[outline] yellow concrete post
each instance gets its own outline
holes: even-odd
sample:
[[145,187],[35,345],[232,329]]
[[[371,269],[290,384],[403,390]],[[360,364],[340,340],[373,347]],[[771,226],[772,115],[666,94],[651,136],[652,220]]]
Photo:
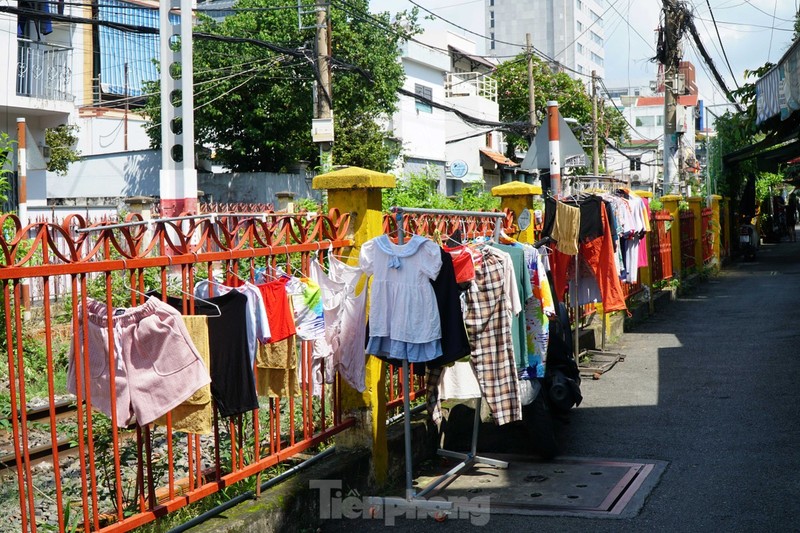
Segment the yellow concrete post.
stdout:
[[688,202],[691,210],[694,216],[693,231],[695,240],[693,253],[695,261],[695,270],[698,272],[702,271],[704,263],[703,242],[705,231],[703,224],[702,217],[703,201],[701,197],[689,197]]
[[[646,267],[639,267],[639,277],[640,283],[648,288],[648,293],[650,297],[648,303],[650,311],[653,312],[654,310],[652,299],[652,292],[651,288],[652,284],[652,271],[650,263],[652,256],[652,243],[653,245],[652,230],[656,227],[651,220],[651,232],[645,233],[645,244],[647,252],[648,264]],[[638,196],[646,199],[651,200],[653,195],[651,191],[636,190],[638,191],[631,191]]]
[[716,269],[721,268],[721,250],[723,221],[721,219],[721,215],[720,202],[723,198],[718,195],[711,195],[712,219],[712,248],[713,264]]
[[[730,259],[732,248],[732,241],[733,237],[731,227],[730,197],[723,197],[721,205],[725,207],[721,211],[721,228],[723,237],[721,241],[725,243],[725,255],[728,260]],[[735,238],[738,239],[738,233]]]
[[680,278],[682,265],[681,262],[680,222],[680,215],[678,207],[679,203],[683,198],[678,195],[665,195],[661,197],[664,208],[669,212],[673,219],[671,226],[671,246],[672,252],[673,278]]
[[519,231],[516,237],[519,242],[531,243],[535,243],[534,230],[534,222],[532,210],[535,196],[541,196],[542,192],[541,187],[532,185],[518,181],[514,181],[498,186],[494,187],[490,190],[492,195],[501,199],[501,209],[508,209],[514,212],[518,228],[519,226],[518,220],[524,209],[529,210],[530,222],[526,229]]
[[[344,253],[351,265],[357,263],[360,249],[365,242],[383,233],[382,222],[382,189],[395,187],[395,176],[354,167],[349,167],[317,176],[313,180],[312,185],[314,189],[327,191],[329,207],[350,213],[354,245]],[[343,414],[356,417],[357,426],[337,436],[337,445],[346,448],[358,448],[369,447],[372,451],[372,472],[377,485],[385,484],[388,467],[388,450],[386,436],[385,364],[378,358],[368,356],[366,367],[366,390],[361,394],[341,380],[341,405]]]

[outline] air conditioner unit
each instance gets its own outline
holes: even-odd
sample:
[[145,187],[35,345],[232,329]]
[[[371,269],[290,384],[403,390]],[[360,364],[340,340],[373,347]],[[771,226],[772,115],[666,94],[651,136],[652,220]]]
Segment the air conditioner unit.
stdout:
[[40,147],[40,151],[42,156],[45,160],[49,160],[51,157],[51,147],[47,145],[43,145],[41,146]]
[[633,174],[630,176],[632,184],[633,183],[640,182],[640,174]]

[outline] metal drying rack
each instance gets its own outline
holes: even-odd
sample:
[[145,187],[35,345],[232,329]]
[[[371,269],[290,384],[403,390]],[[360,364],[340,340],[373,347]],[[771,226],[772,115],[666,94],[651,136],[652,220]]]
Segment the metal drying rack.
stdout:
[[[476,464],[482,464],[503,469],[509,467],[507,462],[477,455],[478,434],[481,418],[482,397],[478,397],[474,417],[471,449],[467,454],[443,449],[436,450],[438,455],[461,460],[459,464],[430,482],[417,493],[413,486],[413,467],[411,431],[410,385],[409,364],[406,358],[402,362],[403,376],[404,442],[405,452],[405,498],[391,497],[371,497],[368,502],[374,506],[382,506],[400,509],[422,509],[428,511],[447,511],[453,508],[452,502],[442,501],[429,501],[424,498],[439,487],[447,485],[469,468]],[[392,211],[396,216],[398,244],[403,244],[404,240],[403,222],[405,213],[444,215],[471,217],[495,218],[494,237],[495,242],[499,242],[502,226],[502,220],[506,215],[501,212],[485,212],[394,207]]]

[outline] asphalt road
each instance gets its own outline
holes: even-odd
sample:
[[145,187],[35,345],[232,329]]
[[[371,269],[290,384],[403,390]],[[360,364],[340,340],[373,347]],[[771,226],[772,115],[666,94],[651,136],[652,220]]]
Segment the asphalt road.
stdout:
[[[625,532],[629,531],[708,532],[777,532],[800,531],[800,391],[800,322],[800,243],[782,243],[763,247],[754,263],[733,263],[719,275],[636,327],[607,349],[626,353],[626,359],[596,381],[583,380],[584,403],[572,412],[569,425],[561,431],[564,456],[630,459],[658,459],[669,463],[638,515],[626,519],[493,515],[485,527],[497,532]],[[478,529],[467,520],[409,520],[398,522],[391,530],[453,532]],[[381,520],[333,520],[323,524],[322,531],[378,531],[387,528]]]

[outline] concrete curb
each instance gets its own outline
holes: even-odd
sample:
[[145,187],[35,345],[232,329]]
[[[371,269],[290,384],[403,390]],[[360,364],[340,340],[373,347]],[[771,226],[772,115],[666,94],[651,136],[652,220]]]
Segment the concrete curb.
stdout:
[[[325,512],[331,515],[331,508],[324,505],[331,503],[321,497],[326,489],[334,497],[342,498],[386,495],[371,482],[370,467],[371,453],[369,449],[353,450],[337,450],[334,455],[263,492],[259,498],[236,506],[190,530],[194,533],[262,533],[316,531]],[[436,427],[422,415],[412,421],[412,444],[415,465],[433,456],[436,448]],[[388,428],[389,466],[389,477],[388,488],[404,481],[405,471],[403,425],[399,423]],[[328,481],[324,489],[314,488],[314,482]],[[339,511],[333,507],[334,519]]]

